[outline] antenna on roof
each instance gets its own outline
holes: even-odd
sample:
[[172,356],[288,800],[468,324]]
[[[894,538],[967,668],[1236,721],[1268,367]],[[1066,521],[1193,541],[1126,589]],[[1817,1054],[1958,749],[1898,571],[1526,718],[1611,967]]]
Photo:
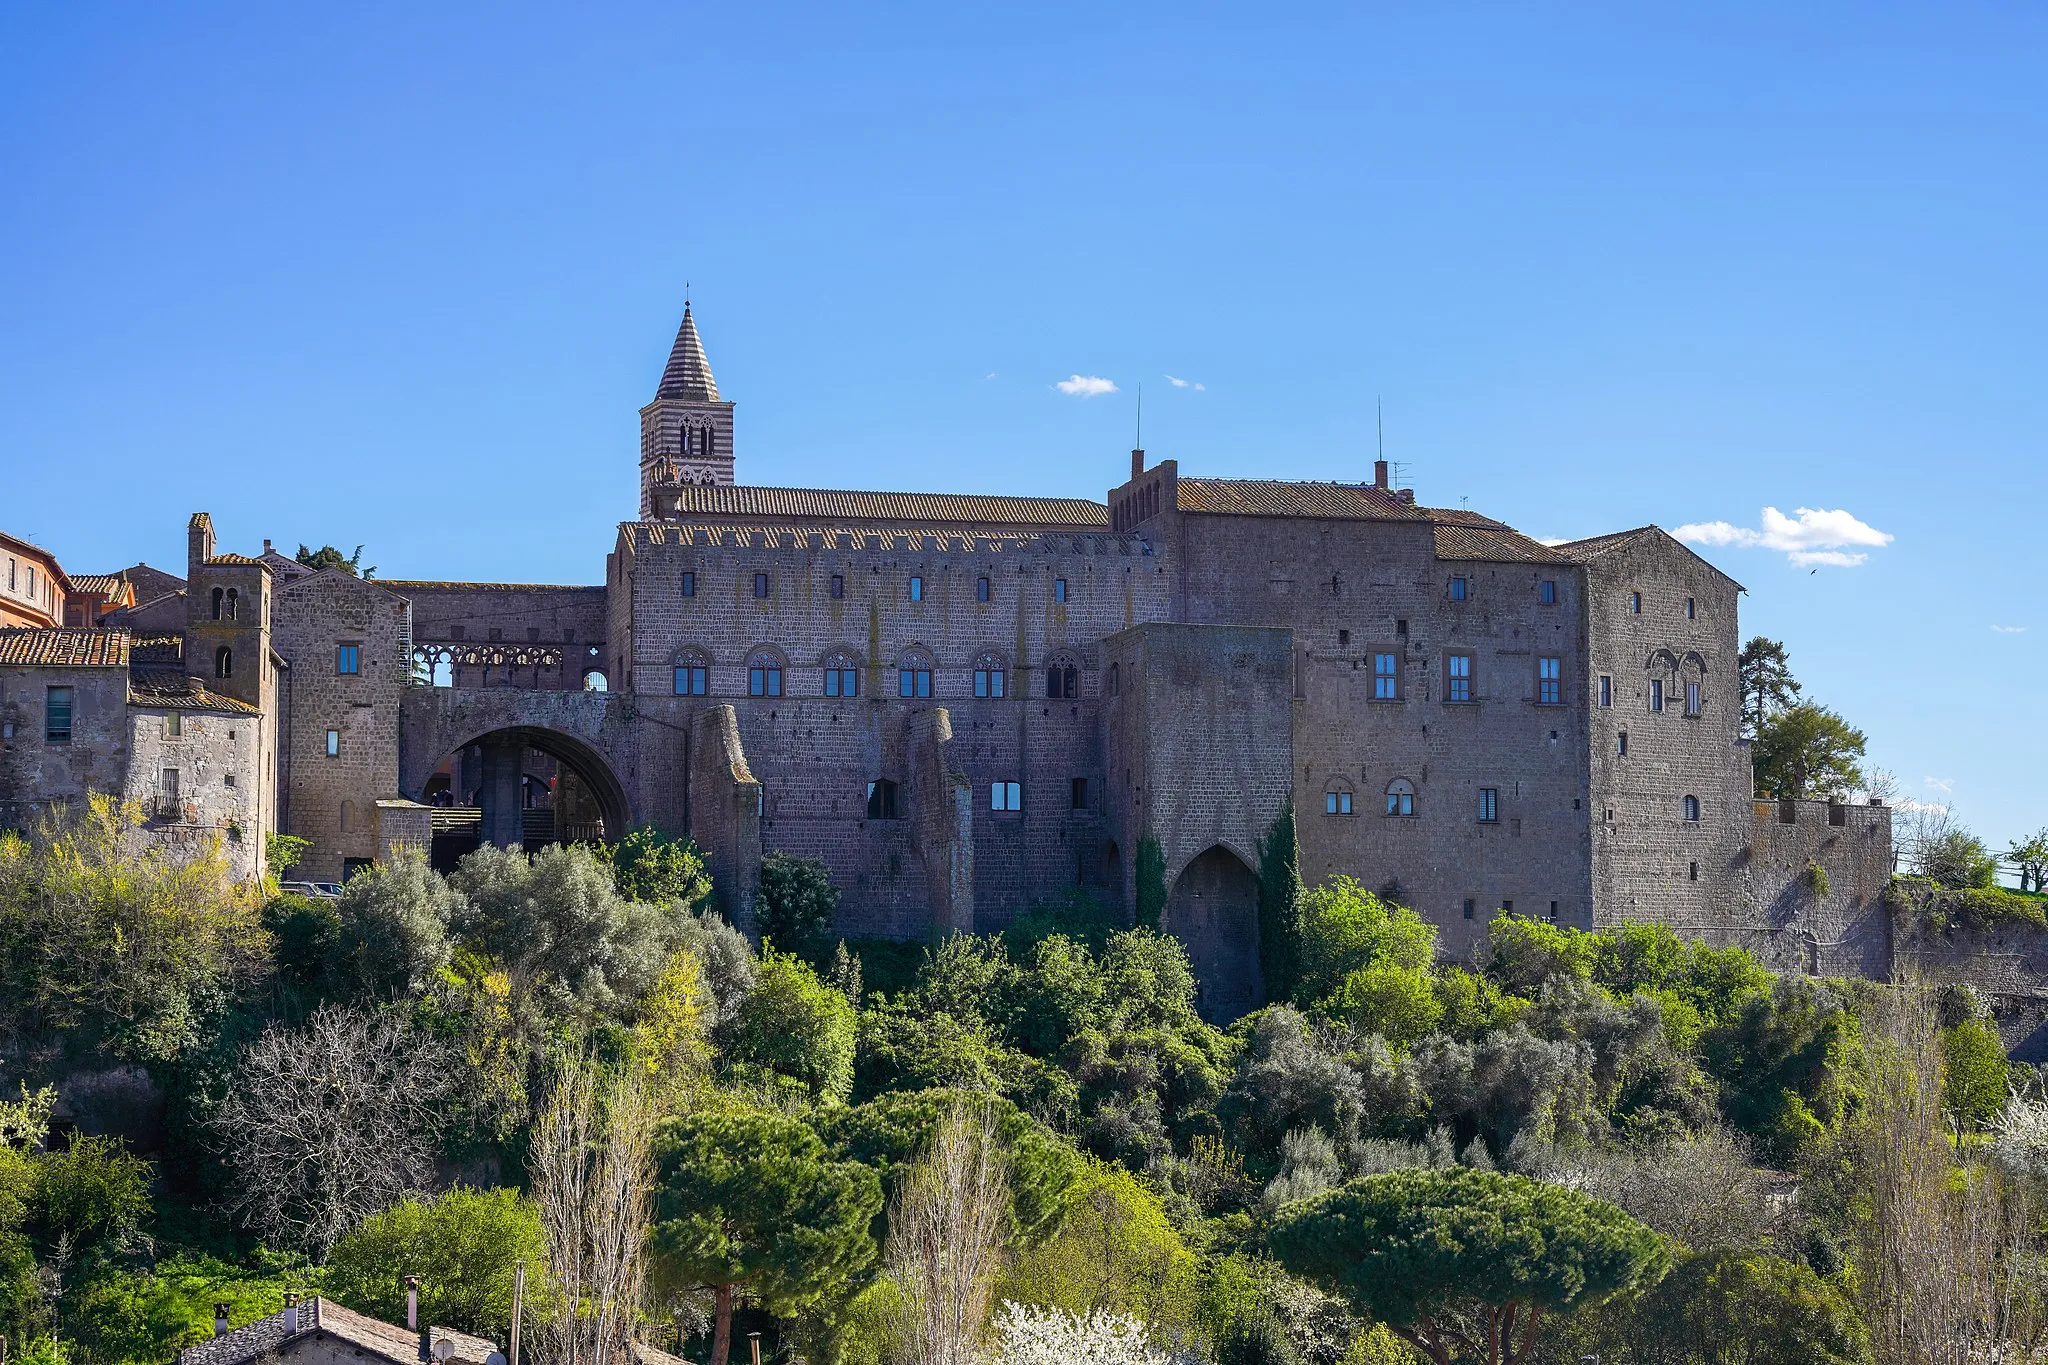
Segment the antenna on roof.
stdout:
[[1136,424],[1134,448],[1142,449],[1142,384],[1135,385],[1136,419]]
[[1380,397],[1376,394],[1376,418],[1378,442],[1378,448],[1377,459],[1385,459],[1384,440],[1383,403]]

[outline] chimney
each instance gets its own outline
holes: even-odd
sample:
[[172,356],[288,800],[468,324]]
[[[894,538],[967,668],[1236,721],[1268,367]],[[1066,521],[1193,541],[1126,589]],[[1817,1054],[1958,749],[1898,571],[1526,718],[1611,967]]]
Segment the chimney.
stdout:
[[1145,454],[1143,448],[1134,448],[1131,452],[1131,477],[1134,481],[1143,474]]
[[215,545],[214,528],[209,514],[203,511],[192,514],[188,524],[188,579],[195,578],[198,570],[203,563],[214,556]]
[[263,543],[264,551],[266,555],[273,553],[273,545],[270,538],[265,538]]
[[1375,463],[1375,487],[1386,490],[1389,486],[1389,463],[1384,459],[1377,459]]
[[407,1275],[404,1280],[407,1298],[407,1329],[414,1331],[418,1331],[418,1301],[419,1279],[418,1275]]
[[283,1312],[285,1334],[288,1336],[296,1333],[299,1329],[299,1296],[295,1293],[287,1293],[285,1297],[285,1306]]
[[1404,504],[1413,505],[1415,496],[1413,489],[1396,490],[1396,495]]
[[215,1302],[214,1329],[216,1337],[224,1335],[229,1331],[229,1319],[230,1303],[223,1301]]

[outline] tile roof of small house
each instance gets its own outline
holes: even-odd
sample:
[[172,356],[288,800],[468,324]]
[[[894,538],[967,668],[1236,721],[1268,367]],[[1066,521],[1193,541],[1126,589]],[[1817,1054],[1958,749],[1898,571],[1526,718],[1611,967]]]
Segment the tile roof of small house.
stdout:
[[0,665],[67,667],[124,667],[128,664],[130,635],[127,631],[65,627],[0,630]]
[[1556,548],[1580,560],[1597,557],[1622,549],[1646,534],[1660,529],[1653,525],[1565,542]]
[[1176,479],[1176,507],[1178,511],[1221,515],[1409,521],[1428,521],[1428,513],[1402,498],[1397,491],[1369,484],[1196,477],[1182,477]]
[[966,494],[887,492],[737,485],[694,485],[665,490],[662,496],[680,499],[678,518],[828,519],[844,522],[918,522],[976,526],[1099,527],[1108,525],[1107,505],[1090,499]]
[[1435,551],[1438,559],[1553,564],[1570,564],[1577,561],[1560,549],[1545,545],[1503,523],[1463,509],[1423,508],[1434,523]]
[[125,574],[109,574],[79,575],[71,579],[73,590],[81,594],[96,594],[111,597],[117,594],[127,581]]
[[449,1357],[450,1365],[481,1365],[496,1348],[490,1340],[438,1326],[428,1328],[428,1351],[424,1357],[418,1333],[346,1308],[325,1297],[310,1296],[298,1305],[297,1332],[286,1333],[287,1317],[283,1310],[179,1352],[177,1365],[242,1365],[284,1352],[281,1348],[294,1347],[300,1342],[331,1338],[353,1348],[356,1355],[400,1365],[412,1365],[432,1355],[432,1347],[446,1340],[454,1349]]
[[142,708],[208,712],[238,715],[261,715],[260,708],[240,700],[211,692],[200,679],[164,670],[138,668],[131,671],[128,704]]
[[248,566],[261,567],[269,571],[270,567],[263,559],[230,552],[213,555],[204,561],[207,565]]

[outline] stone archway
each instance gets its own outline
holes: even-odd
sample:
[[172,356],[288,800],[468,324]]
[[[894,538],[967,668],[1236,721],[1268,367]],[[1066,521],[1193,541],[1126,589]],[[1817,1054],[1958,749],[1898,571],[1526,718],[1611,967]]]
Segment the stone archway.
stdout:
[[[475,734],[451,746],[442,763],[411,797],[438,805],[428,788],[447,776],[439,770],[452,763],[459,774],[452,793],[458,810],[465,808],[472,792],[481,818],[471,814],[478,842],[517,848],[537,842],[615,841],[631,826],[630,806],[622,785],[601,753],[577,737],[544,727],[512,725]],[[544,815],[534,809],[531,755],[537,753],[559,770],[562,780],[554,790],[577,793],[579,810],[571,817],[566,810],[550,808]]]
[[1193,858],[1174,881],[1161,926],[1179,940],[1188,951],[1199,985],[1198,1001],[1201,1014],[1212,1023],[1225,1024],[1258,1007],[1263,997],[1259,950],[1256,876],[1239,855],[1219,843]]

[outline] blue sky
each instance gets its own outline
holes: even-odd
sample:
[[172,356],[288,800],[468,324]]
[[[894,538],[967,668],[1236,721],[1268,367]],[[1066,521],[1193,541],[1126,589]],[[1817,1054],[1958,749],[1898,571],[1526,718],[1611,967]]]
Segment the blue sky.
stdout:
[[[2044,498],[2048,10],[2026,5],[1610,7],[983,6],[13,5],[0,9],[0,521],[82,570],[181,562],[184,514],[208,507],[230,546],[362,543],[384,575],[599,582],[614,523],[634,511],[637,430],[690,284],[714,370],[736,413],[744,482],[1100,495],[1125,469],[1139,384],[1148,450],[1197,473],[1369,479],[1375,397],[1385,400],[1387,452],[1426,501],[1478,508],[1542,537],[1726,522],[1707,555],[1748,586],[1743,630],[1784,638],[1809,692],[1859,724],[1907,797],[1943,799],[1995,842],[2041,825],[2047,619],[2035,527]],[[1111,380],[1119,392],[1084,398],[1055,387],[1073,376]]]

